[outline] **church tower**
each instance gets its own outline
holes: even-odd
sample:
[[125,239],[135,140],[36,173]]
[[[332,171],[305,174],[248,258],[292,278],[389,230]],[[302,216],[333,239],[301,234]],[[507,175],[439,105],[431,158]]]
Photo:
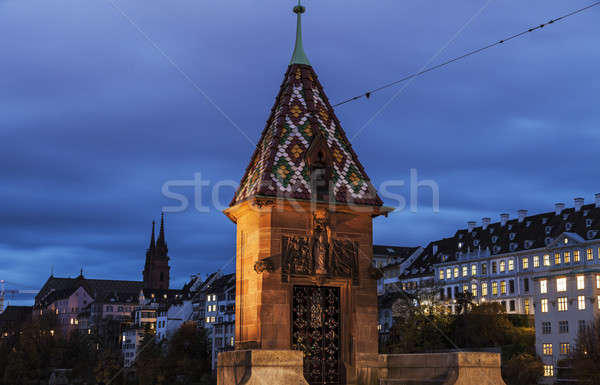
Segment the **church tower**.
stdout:
[[165,239],[164,222],[164,212],[161,216],[161,221],[158,239],[155,241],[155,222],[152,223],[152,231],[150,243],[146,253],[146,260],[143,274],[144,288],[153,289],[169,289],[170,273],[168,249]]
[[391,211],[384,207],[348,139],[303,48],[301,18],[306,8],[298,4],[293,11],[298,15],[295,49],[267,123],[233,200],[225,213],[237,226],[236,283],[236,350],[301,350],[304,358],[304,377],[309,384],[354,384],[356,362],[366,354],[378,354],[376,275],[371,266],[372,252],[372,218]]

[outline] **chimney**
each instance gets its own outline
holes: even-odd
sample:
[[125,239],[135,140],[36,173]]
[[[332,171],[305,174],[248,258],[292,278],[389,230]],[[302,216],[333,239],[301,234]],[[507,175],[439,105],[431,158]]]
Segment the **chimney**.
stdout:
[[485,231],[491,222],[491,218],[487,217],[483,217],[485,218],[482,218],[482,227]]
[[563,203],[556,203],[555,206],[555,213],[556,215],[560,215],[564,209],[565,208],[565,204]]
[[474,221],[469,221],[468,224],[468,232],[471,233],[475,227],[476,226],[476,222]]
[[574,202],[575,211],[578,212],[580,211],[584,204],[584,198],[576,198],[575,197]]
[[596,208],[600,208],[600,193],[596,193],[595,196],[595,204]]
[[528,212],[528,210],[522,209],[518,211],[518,219],[521,224],[527,216]]
[[503,214],[500,214],[501,222],[501,226],[505,226],[509,218],[509,214],[505,213],[501,213]]

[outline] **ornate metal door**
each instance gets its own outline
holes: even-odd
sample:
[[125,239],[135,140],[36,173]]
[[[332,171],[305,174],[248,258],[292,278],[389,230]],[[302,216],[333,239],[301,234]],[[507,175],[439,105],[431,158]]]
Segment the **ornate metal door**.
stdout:
[[304,355],[304,377],[310,385],[339,385],[343,384],[340,357],[340,288],[309,286],[294,286],[293,290],[292,327],[292,348],[303,351]]

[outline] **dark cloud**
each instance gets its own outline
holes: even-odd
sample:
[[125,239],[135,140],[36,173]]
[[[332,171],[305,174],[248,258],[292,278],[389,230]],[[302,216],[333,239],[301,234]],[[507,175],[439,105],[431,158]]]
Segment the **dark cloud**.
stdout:
[[[77,276],[82,265],[87,276],[139,280],[152,219],[158,219],[161,207],[174,204],[160,193],[165,181],[193,179],[196,172],[212,182],[240,180],[254,147],[242,133],[256,142],[267,118],[291,54],[295,20],[287,4],[272,0],[257,5],[246,2],[119,1],[115,2],[157,46],[202,90],[198,91],[108,1],[67,3],[36,0],[4,2],[0,19],[0,149],[0,278],[25,287],[41,287],[53,265],[58,276]],[[584,196],[589,201],[600,190],[596,168],[599,141],[597,97],[599,89],[596,20],[600,9],[594,9],[412,81],[366,128],[361,128],[402,86],[376,93],[373,97],[337,108],[337,113],[348,134],[355,149],[376,187],[389,180],[409,180],[411,167],[417,169],[420,180],[433,179],[440,188],[440,213],[433,213],[431,192],[421,188],[417,213],[406,210],[375,220],[375,242],[403,245],[423,245],[433,239],[449,236],[468,221],[528,207],[531,213],[549,210],[554,202]],[[310,3],[305,19],[305,44],[309,57],[333,103],[419,70],[486,2],[401,2],[386,0],[367,4],[358,1]],[[235,253],[235,227],[218,209],[202,214],[193,209],[167,216],[167,235],[172,257],[173,284],[180,287],[191,274],[212,272],[224,265]],[[431,65],[553,18],[583,4],[536,0],[525,3],[492,2]],[[224,188],[218,198],[226,205],[234,191]],[[193,200],[192,188],[173,189]],[[210,205],[210,189],[202,194],[202,204]],[[409,200],[407,186],[393,190]],[[212,106],[217,104],[237,128]]]

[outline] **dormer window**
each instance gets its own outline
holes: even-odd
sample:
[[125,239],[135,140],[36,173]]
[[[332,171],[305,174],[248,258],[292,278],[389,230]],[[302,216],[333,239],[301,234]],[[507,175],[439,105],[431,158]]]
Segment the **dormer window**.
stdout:
[[492,243],[496,243],[498,239],[498,236],[494,235],[491,239],[492,239]]
[[570,231],[572,228],[572,224],[571,222],[567,222],[565,225],[565,227],[566,231]]
[[475,231],[472,232],[472,236],[473,238],[477,237],[477,232]]
[[477,239],[473,240],[473,243],[474,247],[478,247],[480,243],[481,242]]
[[508,230],[512,230],[513,225],[511,224],[508,225]]
[[544,225],[548,222],[548,218],[542,218],[542,224]]
[[463,245],[463,243],[461,242],[458,243],[458,248],[461,249]]
[[509,235],[510,240],[514,240],[516,235],[514,232],[511,232]]
[[564,214],[563,215],[563,220],[567,220],[569,216],[570,215],[566,213]]
[[518,247],[518,243],[511,243],[510,245],[510,249],[511,251],[515,251]]
[[530,227],[532,222],[530,221],[526,221],[526,227]]
[[595,230],[589,230],[587,233],[587,237],[588,239],[592,239],[596,237],[597,233],[597,231]]
[[545,244],[546,246],[550,244],[552,242],[552,238],[548,237],[546,238],[545,239]]
[[591,220],[593,219],[588,219],[590,218],[586,219],[586,227],[589,227],[587,228],[591,227],[593,221]]
[[529,240],[526,240],[524,244],[526,246],[524,247],[528,249],[531,248],[533,245],[533,241]]
[[584,210],[583,215],[587,217],[589,213],[589,210]]
[[494,232],[494,228],[493,227],[489,229],[490,234],[493,234]]
[[546,235],[549,235],[551,233],[552,227],[553,226],[547,226],[546,225],[545,230]]
[[500,252],[501,251],[501,247],[499,245],[495,245],[493,249],[496,254]]

